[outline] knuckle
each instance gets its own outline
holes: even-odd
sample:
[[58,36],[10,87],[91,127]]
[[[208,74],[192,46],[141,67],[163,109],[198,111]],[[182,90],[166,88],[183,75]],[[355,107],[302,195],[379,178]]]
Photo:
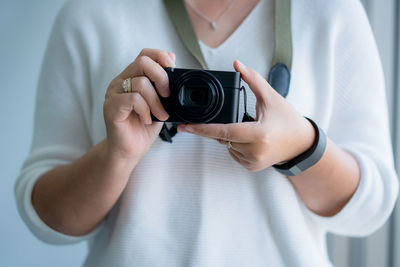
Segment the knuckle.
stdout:
[[259,142],[263,145],[269,147],[269,145],[271,142],[271,138],[270,134],[269,134],[266,132],[262,131],[258,131],[255,136],[257,141]]
[[149,107],[140,94],[136,93],[132,94],[132,101],[133,105],[135,108],[135,110],[139,110],[141,114],[142,113],[145,113],[150,111]]
[[221,138],[230,140],[230,136],[231,137],[229,132],[226,128],[222,127],[218,130],[218,136],[223,137]]
[[169,85],[169,81],[167,73],[163,71],[161,77],[161,83],[162,83],[164,87],[168,87]]
[[140,51],[139,56],[141,56],[146,55],[149,50],[148,48],[144,48]]
[[141,102],[141,98],[140,94],[136,93],[132,93],[134,94],[130,94],[130,99],[133,104],[137,104]]
[[147,104],[143,104],[143,105],[142,109],[143,107],[142,113],[143,115],[147,115],[150,116],[150,109],[148,105]]
[[167,73],[161,69],[159,71],[156,79],[154,79],[154,82],[157,88],[163,90],[169,86],[169,82]]
[[136,87],[137,85],[137,90],[139,90],[145,88],[147,85],[147,78],[143,76],[139,77],[135,80]]
[[252,153],[252,158],[257,162],[262,162],[264,158],[264,153],[261,152],[261,151],[257,151]]
[[167,52],[161,50],[157,53],[159,54],[157,55],[159,60],[162,61],[169,61],[170,58]]
[[148,63],[150,59],[148,56],[144,55],[143,55],[139,57],[138,56],[137,62],[139,67],[143,68],[147,63],[148,65]]

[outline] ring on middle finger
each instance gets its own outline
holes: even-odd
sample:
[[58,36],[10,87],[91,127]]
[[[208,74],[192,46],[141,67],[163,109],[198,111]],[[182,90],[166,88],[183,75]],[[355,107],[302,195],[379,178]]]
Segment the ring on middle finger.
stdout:
[[132,87],[133,89],[132,79],[130,78],[128,78],[124,80],[122,85],[123,89],[124,94],[125,93],[129,93],[133,92]]

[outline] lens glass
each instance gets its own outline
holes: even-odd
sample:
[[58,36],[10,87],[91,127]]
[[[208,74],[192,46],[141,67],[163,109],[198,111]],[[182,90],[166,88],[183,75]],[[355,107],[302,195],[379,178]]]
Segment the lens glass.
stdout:
[[211,95],[212,95],[209,88],[200,87],[193,87],[183,86],[182,90],[180,90],[179,95],[179,101],[182,106],[187,107],[201,107],[205,108],[209,106],[211,101]]
[[175,115],[183,121],[187,122],[202,123],[210,121],[217,116],[223,107],[224,99],[224,92],[222,86],[219,81],[215,76],[208,72],[200,70],[194,70],[182,73],[174,83],[174,90],[171,91],[177,93],[171,98],[176,100],[173,104],[175,108]]

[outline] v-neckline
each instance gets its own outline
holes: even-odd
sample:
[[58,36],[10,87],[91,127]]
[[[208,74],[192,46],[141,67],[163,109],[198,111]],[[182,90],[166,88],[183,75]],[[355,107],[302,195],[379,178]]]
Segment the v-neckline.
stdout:
[[239,34],[248,23],[248,22],[253,16],[256,11],[264,0],[259,0],[250,12],[243,20],[238,26],[221,44],[214,48],[209,46],[199,39],[198,40],[200,47],[209,51],[213,51],[215,52],[222,49],[230,43],[236,39]]

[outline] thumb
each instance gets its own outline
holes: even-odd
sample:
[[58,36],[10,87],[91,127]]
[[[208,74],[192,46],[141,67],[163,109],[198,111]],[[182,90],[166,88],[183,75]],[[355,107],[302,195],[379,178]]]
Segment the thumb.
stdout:
[[272,89],[268,83],[259,73],[252,69],[248,67],[238,60],[235,60],[233,65],[236,71],[241,73],[241,77],[249,86],[255,95],[257,99],[263,103],[266,103],[267,93],[268,90]]

